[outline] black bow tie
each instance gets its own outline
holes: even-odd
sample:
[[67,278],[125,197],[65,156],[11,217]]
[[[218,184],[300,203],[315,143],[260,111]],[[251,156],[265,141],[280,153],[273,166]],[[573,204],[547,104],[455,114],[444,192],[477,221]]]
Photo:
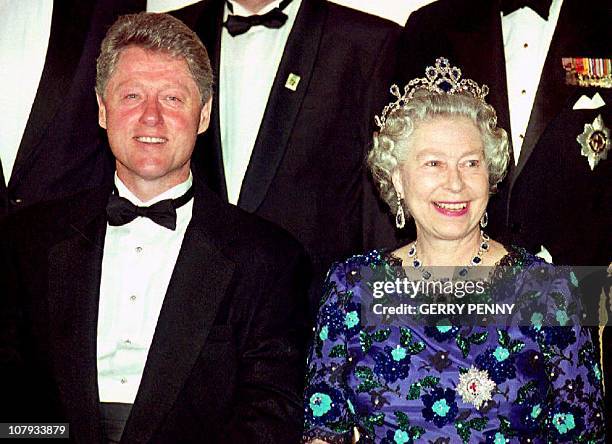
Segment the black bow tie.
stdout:
[[504,15],[509,14],[523,7],[529,7],[547,21],[552,0],[501,0],[501,9]]
[[172,230],[176,230],[176,209],[187,203],[193,196],[194,192],[192,186],[184,195],[176,199],[168,199],[160,201],[148,207],[141,207],[135,205],[127,199],[119,196],[116,189],[110,197],[106,208],[108,223],[112,226],[117,226],[124,225],[132,221],[137,217],[147,217],[159,225]]
[[[281,11],[292,1],[290,0],[283,0],[278,6],[267,13],[262,15],[241,16],[237,15],[229,15],[228,18],[224,24],[231,36],[235,36],[240,35],[246,32],[253,26],[257,26],[262,25],[268,28],[278,29],[284,25],[288,18],[286,14]],[[233,11],[232,5],[228,1],[228,8]]]

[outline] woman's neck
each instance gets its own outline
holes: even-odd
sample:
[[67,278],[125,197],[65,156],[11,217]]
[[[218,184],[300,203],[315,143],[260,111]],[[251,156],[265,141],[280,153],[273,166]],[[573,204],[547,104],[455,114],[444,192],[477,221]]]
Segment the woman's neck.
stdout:
[[426,235],[419,235],[417,232],[417,250],[418,258],[424,266],[457,266],[468,265],[477,254],[482,241],[480,231],[481,230],[477,229],[461,239],[453,240],[445,240]]

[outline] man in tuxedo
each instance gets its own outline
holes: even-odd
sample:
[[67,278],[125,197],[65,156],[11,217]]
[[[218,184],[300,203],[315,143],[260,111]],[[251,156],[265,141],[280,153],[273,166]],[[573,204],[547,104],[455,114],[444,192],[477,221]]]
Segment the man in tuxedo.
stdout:
[[[498,125],[510,132],[513,156],[508,176],[490,202],[488,230],[497,238],[502,235],[536,253],[541,252],[557,264],[582,265],[606,265],[612,261],[612,205],[610,134],[599,138],[592,130],[598,117],[608,131],[612,126],[612,93],[609,70],[607,81],[595,72],[583,82],[577,83],[569,65],[581,57],[596,65],[612,58],[612,11],[607,0],[582,1],[578,0],[530,1],[440,0],[413,13],[408,19],[403,38],[400,71],[404,83],[416,77],[438,57],[445,56],[471,78],[490,87],[488,100],[498,113]],[[582,143],[576,139],[584,133]]]
[[[374,127],[374,117],[384,106],[395,69],[396,45],[400,27],[383,19],[322,0],[213,0],[199,2],[172,13],[198,33],[210,51],[217,85],[215,89],[210,131],[199,140],[194,161],[204,169],[212,187],[225,200],[275,223],[289,231],[305,246],[313,261],[316,274],[321,278],[333,261],[370,248],[392,246],[395,240],[391,219],[376,197],[364,167],[364,162]],[[311,291],[313,311],[317,308],[321,293],[316,284]]]
[[[490,201],[488,230],[495,237],[519,244],[557,264],[606,266],[612,262],[612,155],[610,151],[612,132],[612,76],[610,66],[612,55],[612,9],[608,0],[537,0],[533,1],[481,0],[440,0],[413,13],[409,18],[403,34],[401,76],[404,82],[416,77],[439,56],[447,57],[469,77],[490,87],[488,100],[498,113],[498,125],[510,132],[513,155],[509,174]],[[612,381],[612,357],[606,351],[612,342],[607,328],[600,345],[608,398]],[[599,300],[585,301],[589,310],[598,311]]]
[[145,0],[100,0],[90,1],[68,0],[57,1],[47,0],[35,1],[7,0],[0,5],[0,121],[0,219],[14,211],[39,201],[68,194],[112,180],[112,159],[103,134],[96,122],[97,106],[93,90],[95,75],[95,58],[105,33],[119,15],[144,9]]
[[3,420],[69,422],[71,441],[86,443],[264,442],[269,443],[297,442],[300,436],[305,298],[305,256],[295,240],[271,224],[225,203],[190,174],[190,161],[197,134],[207,129],[212,101],[212,73],[205,48],[195,34],[181,22],[167,14],[143,14],[122,16],[108,32],[98,59],[96,88],[99,106],[99,124],[106,129],[117,167],[113,188],[104,186],[66,198],[36,205],[6,219],[0,246],[0,282],[3,292],[0,326],[0,377]]

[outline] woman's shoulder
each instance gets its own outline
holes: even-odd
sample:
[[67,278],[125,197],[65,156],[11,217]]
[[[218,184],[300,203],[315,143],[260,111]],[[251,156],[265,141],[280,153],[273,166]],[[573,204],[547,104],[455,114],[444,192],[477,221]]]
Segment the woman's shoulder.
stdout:
[[372,250],[362,254],[357,254],[349,257],[344,260],[333,263],[328,272],[326,278],[321,301],[322,306],[328,306],[336,304],[343,307],[351,303],[358,303],[364,295],[369,293],[369,283],[381,280],[386,276],[397,273],[396,268],[401,267],[401,261],[391,255],[390,251],[382,250]]
[[343,283],[353,281],[363,275],[367,269],[369,275],[373,270],[400,267],[402,266],[402,260],[392,255],[391,250],[381,249],[375,249],[364,253],[352,255],[344,260],[333,263],[328,272],[328,280],[334,279]]
[[496,265],[499,266],[523,266],[544,265],[548,263],[545,260],[527,251],[524,247],[513,244],[509,245],[503,245],[507,252]]
[[496,265],[492,271],[491,276],[494,278],[511,278],[513,279],[529,277],[538,281],[545,282],[545,281],[552,282],[562,280],[568,280],[574,283],[576,279],[573,267],[564,265],[556,265],[551,263],[540,257],[529,252],[524,248],[516,245],[512,245],[506,248],[508,252]]
[[[579,284],[578,279],[572,267],[554,265],[518,246],[513,245],[507,248],[508,254],[502,258],[489,275],[491,288],[495,290],[495,297],[510,297],[523,301],[541,302],[546,301],[554,301],[562,295],[566,298],[566,303],[578,297],[576,292]],[[555,297],[550,297],[554,293]],[[535,298],[536,293],[539,297]]]

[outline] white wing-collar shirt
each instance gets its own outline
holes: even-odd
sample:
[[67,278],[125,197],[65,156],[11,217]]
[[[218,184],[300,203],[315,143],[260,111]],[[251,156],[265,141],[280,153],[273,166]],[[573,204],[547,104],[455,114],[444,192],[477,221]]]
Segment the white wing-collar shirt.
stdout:
[[[97,363],[99,396],[101,402],[133,403],[139,387],[147,357],[169,282],[172,275],[187,227],[192,217],[193,199],[177,209],[177,225],[174,231],[161,226],[147,218],[139,217],[124,226],[107,226],[102,264],[97,335]],[[148,202],[141,202],[115,175],[115,185],[120,195],[138,206],[148,206],[164,199],[174,199],[183,195],[192,185],[191,173],[188,180],[170,189]]]
[[561,8],[562,0],[553,0],[549,12],[548,20],[544,19],[529,7],[523,7],[507,15],[502,15],[502,27],[505,57],[512,143],[515,163],[517,165],[528,124],[544,65],[556,26]]
[[[237,204],[242,184],[261,123],[275,76],[282,57],[287,40],[298,12],[301,0],[294,0],[282,10],[288,17],[287,21],[280,29],[271,29],[264,26],[253,26],[246,33],[232,37],[224,26],[222,31],[219,82],[219,104],[222,154],[229,202]],[[232,4],[233,14],[243,16],[254,15],[236,2],[227,2]],[[281,0],[277,0],[268,5],[256,14],[262,15],[279,6]],[[231,13],[226,2],[224,13],[224,23]]]

